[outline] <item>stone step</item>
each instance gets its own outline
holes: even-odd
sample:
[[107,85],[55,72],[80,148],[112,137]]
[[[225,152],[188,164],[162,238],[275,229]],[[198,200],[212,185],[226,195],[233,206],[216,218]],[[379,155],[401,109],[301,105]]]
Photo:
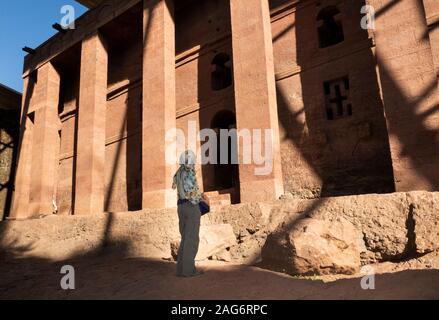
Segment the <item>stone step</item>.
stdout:
[[231,205],[231,195],[228,193],[221,194],[217,191],[212,191],[214,192],[206,192],[205,195],[206,198],[208,203],[212,210],[213,209],[223,206]]
[[207,198],[212,197],[218,196],[219,195],[219,191],[211,191],[207,192],[204,192],[204,194]]

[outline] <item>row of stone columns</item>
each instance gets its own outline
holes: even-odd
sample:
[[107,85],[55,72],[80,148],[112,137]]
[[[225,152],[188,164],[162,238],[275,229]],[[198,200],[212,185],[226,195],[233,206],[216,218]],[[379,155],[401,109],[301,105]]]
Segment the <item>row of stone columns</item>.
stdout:
[[[253,164],[240,165],[241,201],[266,200],[278,197],[282,192],[282,182],[272,42],[268,0],[231,0],[232,34],[236,104],[237,128],[258,129],[271,129],[271,139],[274,145],[273,173],[265,176],[255,176]],[[173,4],[171,0],[144,0],[143,99],[143,126],[142,173],[143,207],[175,207],[177,194],[171,188],[172,178],[176,165],[166,164],[165,154],[168,143],[165,139],[166,132],[176,127],[175,66],[175,29]],[[33,126],[32,130],[22,130],[22,147],[18,168],[12,217],[19,218],[51,213],[56,179],[55,175],[59,144],[58,137],[59,122],[57,113],[60,79],[50,61],[38,70],[38,81],[34,90],[25,93],[23,109],[36,109],[34,123],[25,122],[26,128]],[[89,214],[103,212],[105,181],[105,122],[107,91],[108,57],[105,42],[97,32],[83,40],[81,59],[76,176],[74,214]]]
[[[268,175],[255,176],[255,164],[242,164],[243,157],[241,153],[239,169],[241,202],[270,200],[278,198],[283,192],[277,108],[270,15],[268,0],[231,0],[232,41],[234,65],[235,101],[237,129],[270,129],[271,141],[262,140],[262,144],[273,143],[273,171]],[[175,27],[173,15],[173,2],[168,0],[144,1],[144,49],[143,82],[143,203],[155,207],[175,207],[176,199],[175,191],[170,189],[175,166],[166,164],[165,153],[168,143],[165,139],[166,131],[176,127],[175,82]],[[240,153],[244,150],[241,140]]]

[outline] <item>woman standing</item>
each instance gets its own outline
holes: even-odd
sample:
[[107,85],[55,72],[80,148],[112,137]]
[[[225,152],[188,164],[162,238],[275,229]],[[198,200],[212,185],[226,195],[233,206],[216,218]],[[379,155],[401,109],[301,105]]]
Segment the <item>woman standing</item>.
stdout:
[[178,251],[177,268],[177,276],[182,277],[190,277],[199,275],[203,273],[195,268],[195,258],[197,254],[199,245],[199,234],[201,213],[199,207],[202,196],[199,190],[196,178],[195,167],[195,154],[190,150],[186,150],[180,157],[180,166],[173,178],[173,189],[177,189],[178,197],[178,203],[179,229],[181,236],[180,246]]

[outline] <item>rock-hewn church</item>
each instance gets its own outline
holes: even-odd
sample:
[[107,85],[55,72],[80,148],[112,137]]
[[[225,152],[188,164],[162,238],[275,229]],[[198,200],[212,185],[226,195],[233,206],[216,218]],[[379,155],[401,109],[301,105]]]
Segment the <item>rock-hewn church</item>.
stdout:
[[187,130],[188,121],[195,121],[200,129],[257,128],[273,130],[273,170],[270,175],[255,176],[251,164],[198,166],[200,187],[219,203],[273,200],[288,193],[311,197],[417,190],[439,190],[439,121],[437,72],[439,67],[439,2],[435,0],[263,0],[81,0],[91,9],[75,21],[75,29],[61,31],[26,56],[23,75],[24,83],[18,163],[11,218],[22,219],[55,212],[62,215],[84,215],[108,211],[114,212],[177,206],[171,184],[175,166],[165,164],[165,151],[168,143],[164,133],[175,127]]

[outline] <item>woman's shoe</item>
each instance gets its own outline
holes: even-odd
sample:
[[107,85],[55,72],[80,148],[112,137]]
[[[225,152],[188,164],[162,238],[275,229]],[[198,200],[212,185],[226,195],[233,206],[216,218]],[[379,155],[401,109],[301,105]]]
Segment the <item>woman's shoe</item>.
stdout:
[[198,276],[204,274],[204,271],[202,270],[198,270],[191,276]]
[[204,274],[204,271],[200,270],[198,270],[194,273],[189,275],[177,275],[177,277],[186,277],[186,278],[198,276]]

